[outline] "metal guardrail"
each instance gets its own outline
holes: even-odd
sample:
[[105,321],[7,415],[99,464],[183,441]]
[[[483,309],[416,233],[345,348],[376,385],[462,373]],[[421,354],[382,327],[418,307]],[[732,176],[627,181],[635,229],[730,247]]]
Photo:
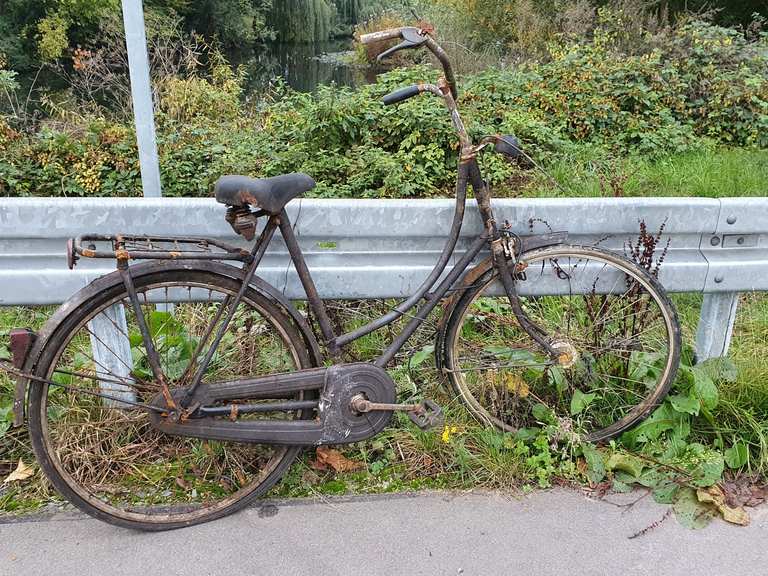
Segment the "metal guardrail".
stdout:
[[[697,336],[698,357],[720,356],[727,351],[739,292],[768,290],[768,198],[583,198],[575,199],[507,199],[493,200],[498,221],[509,220],[518,234],[568,229],[572,243],[595,244],[620,251],[637,236],[641,218],[651,233],[663,226],[662,245],[671,241],[659,278],[670,292],[698,292],[706,294]],[[224,208],[211,199],[137,199],[7,198],[0,201],[0,305],[39,305],[60,303],[91,280],[115,269],[108,260],[81,260],[74,272],[66,269],[65,239],[85,233],[117,233],[209,236],[244,245],[224,220]],[[446,239],[454,204],[450,199],[420,200],[335,200],[301,199],[292,202],[287,208],[321,297],[342,299],[400,297],[410,295],[431,270]],[[278,234],[258,273],[290,298],[304,299],[303,290]],[[469,205],[455,258],[459,259],[470,238],[480,233],[481,222],[476,209]]]

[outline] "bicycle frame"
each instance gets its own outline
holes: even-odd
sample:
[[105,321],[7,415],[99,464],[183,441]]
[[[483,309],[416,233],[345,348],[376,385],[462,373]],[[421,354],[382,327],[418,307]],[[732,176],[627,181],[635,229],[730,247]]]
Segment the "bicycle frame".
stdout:
[[[147,349],[148,360],[156,378],[167,389],[157,356],[130,276],[129,259],[190,259],[197,258],[243,261],[244,267],[242,286],[236,297],[229,298],[222,312],[223,319],[205,356],[198,365],[187,392],[181,402],[184,407],[199,387],[206,370],[277,229],[280,231],[305,292],[311,309],[318,322],[323,341],[331,358],[338,360],[345,346],[370,333],[394,322],[418,306],[417,310],[399,334],[372,364],[380,368],[386,366],[449,291],[456,286],[475,258],[485,246],[489,246],[493,263],[519,323],[539,346],[553,359],[558,354],[551,348],[546,334],[528,319],[518,298],[515,283],[517,256],[524,250],[522,240],[497,226],[491,206],[491,194],[482,177],[477,158],[479,152],[497,137],[486,138],[475,146],[466,131],[456,104],[456,87],[453,73],[444,51],[427,35],[423,43],[441,62],[445,75],[435,84],[419,84],[409,90],[410,95],[428,92],[441,98],[450,114],[453,127],[461,144],[455,190],[456,204],[448,239],[433,269],[413,294],[389,312],[361,327],[343,334],[335,334],[324,303],[317,290],[285,209],[279,214],[270,214],[265,226],[250,253],[217,241],[197,238],[159,238],[150,240],[209,244],[223,250],[216,255],[182,251],[125,251],[124,236],[87,236],[76,239],[69,249],[71,266],[78,255],[90,257],[115,257]],[[473,190],[483,224],[483,232],[472,241],[468,249],[445,277],[440,280],[455,249],[463,222],[469,184]],[[87,240],[113,240],[114,252],[99,252],[81,246]],[[562,242],[563,235],[551,234],[529,238],[532,244],[549,245]],[[174,401],[167,395],[168,404],[174,408]]]

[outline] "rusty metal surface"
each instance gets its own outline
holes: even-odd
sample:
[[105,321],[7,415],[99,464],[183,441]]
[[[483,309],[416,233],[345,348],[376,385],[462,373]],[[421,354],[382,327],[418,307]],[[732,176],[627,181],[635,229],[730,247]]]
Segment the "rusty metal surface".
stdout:
[[[13,366],[18,369],[23,369],[27,359],[37,337],[32,330],[24,328],[12,329],[9,334],[10,346]],[[17,376],[14,390],[13,415],[13,426],[20,426],[23,422],[25,414],[25,389],[26,383],[25,379]]]

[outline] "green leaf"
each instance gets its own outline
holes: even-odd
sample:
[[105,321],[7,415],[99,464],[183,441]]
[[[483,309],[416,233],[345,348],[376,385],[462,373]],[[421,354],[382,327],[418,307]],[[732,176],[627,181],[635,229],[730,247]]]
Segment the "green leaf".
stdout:
[[508,363],[524,367],[535,372],[536,376],[541,375],[545,369],[546,359],[541,356],[535,355],[532,351],[525,349],[513,348],[502,346],[487,346],[483,349],[492,354],[498,358]]
[[595,393],[589,393],[585,394],[578,389],[576,389],[570,403],[570,413],[572,417],[582,412],[588,407],[590,403],[594,401],[597,396]]
[[550,383],[554,385],[558,393],[564,392],[567,388],[567,383],[564,371],[561,366],[550,366],[548,369],[548,378]]
[[740,468],[748,462],[749,456],[749,450],[745,443],[740,441],[734,443],[732,447],[724,451],[724,459],[729,468],[735,469]]
[[681,487],[677,492],[672,506],[676,517],[683,526],[693,529],[700,529],[706,527],[716,514],[715,510],[710,506],[700,502],[697,497],[696,493],[692,488],[686,487]]
[[166,311],[153,310],[148,316],[148,322],[151,335],[154,341],[161,336],[167,336],[175,335],[184,330],[171,313]]
[[658,408],[643,422],[631,430],[622,435],[622,442],[629,446],[634,446],[635,443],[644,443],[651,442],[657,439],[666,431],[674,429],[680,425],[680,421],[687,416],[673,410],[668,401]]
[[420,365],[433,355],[434,351],[434,345],[429,344],[423,347],[412,355],[409,361],[409,367],[415,367]]
[[587,476],[591,484],[596,484],[605,478],[606,471],[604,458],[601,452],[597,450],[595,446],[591,444],[584,444],[582,447],[583,454],[588,467]]
[[644,381],[649,375],[653,380],[661,369],[660,362],[663,356],[659,353],[641,352],[636,351],[631,353],[630,362],[629,378],[633,380]]
[[694,366],[693,369],[695,373],[704,374],[710,378],[713,382],[725,382],[732,383],[736,382],[738,375],[738,369],[734,361],[728,357],[716,357],[704,361]]
[[629,454],[617,452],[610,456],[606,463],[606,469],[614,471],[620,471],[630,475],[634,480],[640,477],[644,466],[643,462],[639,459]]
[[676,482],[670,482],[662,484],[653,489],[652,494],[655,501],[661,504],[672,504],[676,498],[680,487]]
[[[723,455],[716,451],[704,448],[702,451],[701,460],[693,472],[694,479],[692,484],[699,487],[707,487],[717,483],[721,480],[725,467],[725,463]],[[696,446],[692,443],[691,447]]]
[[541,432],[541,427],[528,427],[518,429],[514,436],[516,440],[524,442],[530,442],[534,440]]
[[718,389],[714,382],[707,373],[694,367],[693,371],[694,377],[694,392],[701,402],[701,406],[710,411],[716,407],[719,400],[719,394]]
[[633,487],[629,484],[621,481],[617,479],[613,479],[612,490],[619,493],[627,493],[632,491]]
[[554,415],[550,409],[545,405],[540,403],[536,403],[532,408],[532,413],[535,419],[540,422],[551,423],[555,421]]
[[675,411],[693,415],[698,415],[701,405],[701,404],[698,398],[691,398],[690,396],[680,395],[669,396],[670,404]]

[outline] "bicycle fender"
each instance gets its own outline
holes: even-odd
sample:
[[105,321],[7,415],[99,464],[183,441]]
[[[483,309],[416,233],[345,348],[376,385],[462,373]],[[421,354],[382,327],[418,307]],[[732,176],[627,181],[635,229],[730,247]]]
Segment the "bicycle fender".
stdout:
[[[119,272],[115,271],[95,280],[77,292],[59,307],[35,336],[33,343],[26,347],[26,355],[23,359],[23,365],[19,366],[24,372],[29,374],[33,372],[42,351],[48,339],[62,321],[74,310],[100,292],[123,282]],[[259,294],[267,298],[280,307],[295,324],[306,344],[312,361],[317,367],[323,364],[323,355],[316,338],[307,321],[289,300],[274,287],[255,275],[250,284]],[[243,269],[216,261],[199,260],[176,261],[156,260],[132,265],[130,269],[133,278],[163,270],[199,270],[218,274],[236,280],[243,280]],[[19,377],[15,387],[13,409],[15,426],[22,425],[26,415],[27,396],[26,392],[28,381]]]

